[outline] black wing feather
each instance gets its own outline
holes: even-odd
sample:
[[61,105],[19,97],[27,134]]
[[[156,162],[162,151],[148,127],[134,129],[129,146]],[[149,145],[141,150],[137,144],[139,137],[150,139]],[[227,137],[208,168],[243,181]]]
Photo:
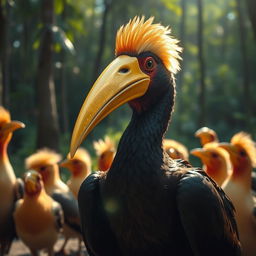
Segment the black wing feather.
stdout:
[[104,256],[108,255],[115,256],[120,256],[121,254],[118,248],[117,242],[115,237],[111,229],[106,215],[104,209],[100,192],[100,183],[101,177],[99,173],[94,173],[87,177],[82,184],[78,196],[78,201],[80,213],[82,230],[84,241],[90,256]]
[[68,192],[64,193],[60,191],[55,191],[52,195],[51,194],[52,198],[60,204],[63,210],[64,214],[64,222],[71,228],[78,233],[81,234],[80,221],[80,219],[78,205],[77,201],[71,192]]
[[203,172],[193,171],[191,170],[186,173],[179,183],[177,194],[177,203],[181,221],[190,243],[192,249],[195,255],[206,255],[210,256],[217,255],[241,255],[241,250],[234,214],[234,208],[230,200],[226,196],[224,192]]

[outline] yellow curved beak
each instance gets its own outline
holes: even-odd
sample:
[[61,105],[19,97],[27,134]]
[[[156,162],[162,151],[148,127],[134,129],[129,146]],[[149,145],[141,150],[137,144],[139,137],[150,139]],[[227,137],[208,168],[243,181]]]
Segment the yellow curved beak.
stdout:
[[70,152],[71,157],[73,157],[78,147],[94,127],[103,119],[114,110],[120,106],[136,98],[143,96],[147,91],[150,81],[150,77],[141,71],[137,58],[125,55],[121,55],[108,65],[96,81],[89,93],[80,111],[74,127],[71,141]]

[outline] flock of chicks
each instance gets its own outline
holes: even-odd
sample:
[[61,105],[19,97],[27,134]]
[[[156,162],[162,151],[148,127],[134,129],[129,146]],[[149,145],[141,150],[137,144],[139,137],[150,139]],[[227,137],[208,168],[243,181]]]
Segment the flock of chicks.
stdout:
[[[20,238],[29,249],[32,255],[38,255],[39,250],[44,249],[48,252],[48,255],[54,255],[53,248],[61,232],[65,239],[58,253],[60,255],[64,255],[67,242],[69,238],[78,238],[78,254],[81,254],[81,246],[82,236],[80,226],[80,222],[77,197],[80,186],[83,181],[91,172],[91,158],[87,151],[80,147],[72,160],[68,155],[66,159],[61,162],[61,155],[49,149],[42,149],[31,155],[25,159],[25,166],[27,171],[24,175],[23,180],[16,177],[8,158],[7,149],[14,130],[25,127],[23,123],[11,120],[10,113],[0,105],[0,214],[0,255],[4,255],[8,253],[10,249],[12,241],[16,236]],[[107,136],[104,141],[102,140],[93,143],[99,159],[98,164],[99,170],[104,171],[108,170],[114,157],[114,145]],[[66,184],[61,180],[59,167],[67,168],[71,173],[71,177]]]
[[[61,162],[61,156],[55,152],[48,149],[41,149],[25,159],[25,168],[30,171],[25,172],[23,180],[16,178],[8,158],[7,149],[13,131],[24,127],[23,123],[11,120],[9,112],[0,106],[0,228],[0,255],[3,255],[9,251],[13,238],[17,235],[30,250],[32,255],[38,255],[39,250],[46,249],[49,255],[54,255],[53,248],[61,232],[65,239],[63,244],[58,254],[63,255],[65,251],[65,247],[69,238],[74,237],[78,239],[78,253],[80,253],[82,239],[77,199],[79,188],[83,181],[91,172],[91,157],[85,149],[79,148],[72,160],[69,155]],[[236,216],[241,242],[243,246],[245,255],[253,255],[256,251],[256,201],[252,191],[253,169],[256,165],[256,147],[249,134],[241,132],[233,136],[230,143],[220,143],[216,134],[212,129],[203,127],[194,134],[200,139],[202,147],[191,150],[191,154],[200,158],[203,164],[203,168],[207,173],[226,193],[231,199],[236,209]],[[98,170],[105,172],[110,168],[115,155],[115,146],[108,136],[104,139],[94,143],[94,147],[98,156]],[[189,152],[185,146],[174,140],[165,139],[163,143],[164,150],[171,158],[189,161]],[[59,167],[67,168],[71,173],[71,177],[66,184],[61,180],[59,173]]]

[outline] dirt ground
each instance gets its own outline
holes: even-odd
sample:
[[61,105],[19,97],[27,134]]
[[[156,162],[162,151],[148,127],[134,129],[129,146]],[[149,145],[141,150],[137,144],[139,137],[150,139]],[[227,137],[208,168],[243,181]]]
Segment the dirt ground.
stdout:
[[[8,256],[29,256],[31,255],[28,248],[27,248],[21,240],[17,240],[13,242],[9,253]],[[66,247],[67,256],[75,256],[78,248],[78,240],[76,239],[70,239]],[[58,251],[62,245],[64,241],[63,238],[60,238],[54,247],[55,251]],[[89,256],[86,251],[84,244],[83,243],[81,256]],[[47,253],[43,251],[41,251],[40,254],[40,256],[47,256]],[[57,254],[60,256],[62,255]]]

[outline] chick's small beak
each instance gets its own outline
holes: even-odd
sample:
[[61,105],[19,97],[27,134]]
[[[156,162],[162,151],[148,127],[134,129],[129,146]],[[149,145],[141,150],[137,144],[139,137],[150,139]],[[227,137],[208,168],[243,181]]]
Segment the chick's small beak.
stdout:
[[19,121],[12,121],[10,122],[5,124],[3,129],[5,134],[10,133],[16,130],[21,128],[25,128],[25,124]]
[[103,119],[114,110],[120,106],[136,98],[143,96],[147,91],[150,81],[150,77],[141,71],[137,58],[125,55],[121,55],[108,65],[106,69],[102,73],[97,80],[90,91],[80,111],[73,132],[71,142],[70,151],[71,157],[73,157],[77,149],[82,142],[93,128]]
[[59,163],[60,168],[61,167],[65,168],[69,168],[70,166],[70,160],[65,160]]
[[207,157],[207,153],[203,150],[205,149],[199,148],[195,148],[197,149],[192,149],[190,152],[191,154],[201,159]]
[[25,180],[25,184],[26,190],[27,192],[32,193],[36,191],[37,189],[37,182],[36,180],[32,178],[29,178]]

